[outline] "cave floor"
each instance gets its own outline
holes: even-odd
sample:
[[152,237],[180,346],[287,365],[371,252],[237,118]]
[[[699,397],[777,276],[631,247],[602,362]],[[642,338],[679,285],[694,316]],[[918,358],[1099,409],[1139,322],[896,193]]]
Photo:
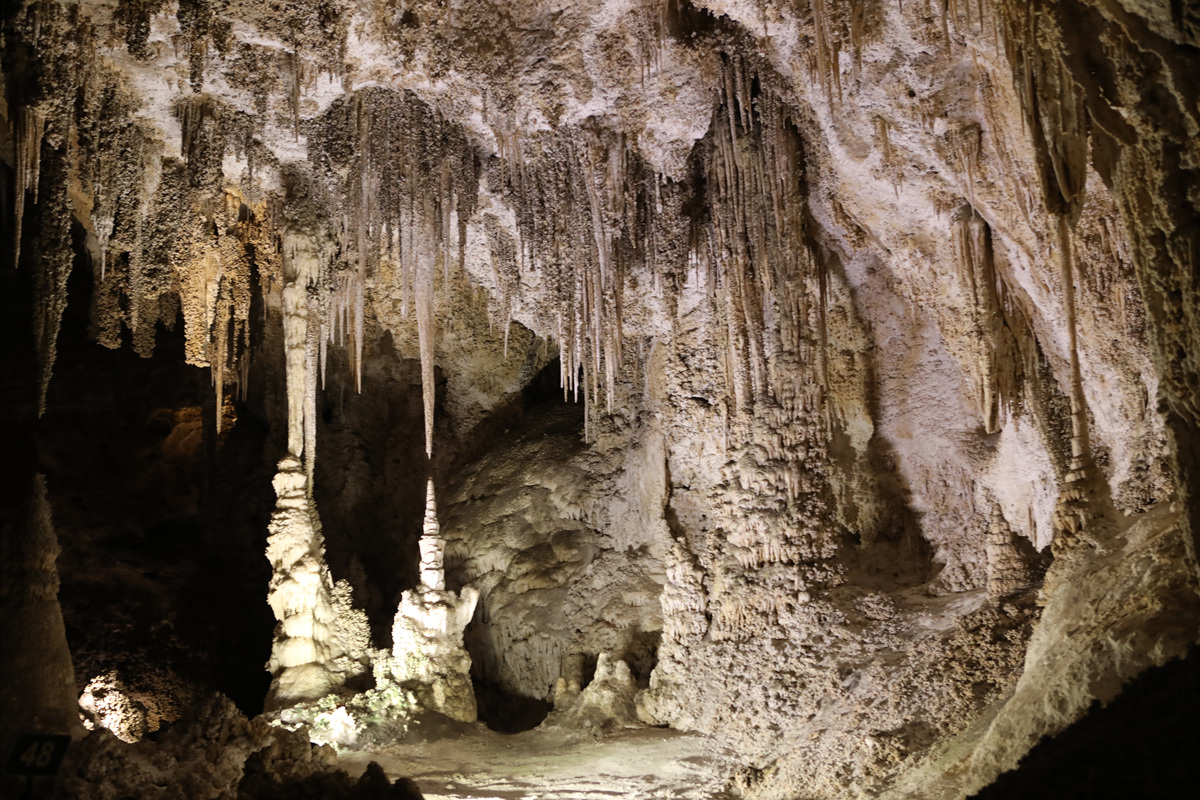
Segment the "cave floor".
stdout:
[[481,727],[456,738],[414,743],[403,743],[368,751],[343,751],[340,756],[342,766],[353,774],[361,773],[370,761],[377,761],[392,779],[406,775],[416,781],[427,800],[473,799],[520,800],[587,800],[591,798],[676,798],[691,800],[718,800],[732,796],[725,791],[736,765],[731,754],[710,737],[661,729],[636,729],[617,732],[601,739],[582,738],[555,728],[541,728],[516,734],[499,734]]

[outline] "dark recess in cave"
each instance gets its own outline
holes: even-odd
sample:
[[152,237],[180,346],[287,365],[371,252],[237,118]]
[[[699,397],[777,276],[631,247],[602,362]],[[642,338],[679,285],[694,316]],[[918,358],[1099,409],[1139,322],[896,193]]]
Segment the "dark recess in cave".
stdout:
[[549,702],[507,691],[500,685],[473,678],[473,684],[478,710],[479,720],[485,724],[490,730],[501,733],[517,733],[535,728],[543,722],[553,707]]
[[[564,400],[560,380],[560,360],[556,358],[551,361],[532,378],[519,397],[490,415],[481,425],[472,445],[466,445],[455,460],[460,468],[508,442],[527,436],[541,435],[550,429],[560,432],[565,428],[582,437],[584,424],[582,404]],[[488,646],[490,639],[483,631],[478,608],[475,616],[464,632],[464,644],[472,659],[472,677],[480,721],[493,731],[504,733],[515,733],[536,728],[552,709],[552,704],[544,700],[515,693],[488,679],[481,666],[485,661],[479,648]],[[452,589],[461,590],[461,586],[451,585]]]
[[477,462],[508,437],[517,437],[541,423],[526,418],[538,419],[542,413],[569,408],[577,419],[577,433],[582,438],[584,426],[583,401],[576,403],[571,396],[565,400],[560,380],[561,361],[558,357],[547,363],[526,385],[519,396],[495,409],[471,431],[467,437],[449,442],[434,453],[436,483],[440,486],[450,487],[463,469]]
[[1022,760],[1017,769],[1001,775],[995,782],[974,796],[978,800],[1012,800],[1034,798],[1061,800],[1090,800],[1142,798],[1149,800],[1164,800],[1194,796],[1200,781],[1200,645],[1193,644],[1185,657],[1147,670],[1128,683],[1114,700],[1104,707],[1094,702],[1087,714],[1053,739],[1043,739]]
[[[95,675],[115,669],[134,692],[170,685],[223,692],[248,714],[260,713],[269,678],[262,667],[268,656],[274,621],[264,600],[271,569],[262,554],[273,496],[269,466],[282,441],[277,441],[260,407],[242,404],[236,423],[214,442],[214,403],[209,371],[184,365],[182,324],[173,331],[159,330],[154,356],[143,360],[128,346],[113,351],[94,343],[89,334],[89,312],[95,282],[80,226],[72,230],[76,254],[58,346],[58,355],[43,418],[37,419],[37,362],[29,321],[33,313],[32,269],[5,269],[0,284],[4,316],[2,397],[5,440],[14,444],[4,461],[3,520],[12,520],[34,473],[45,473],[55,529],[60,543],[61,602],[79,690]],[[39,210],[33,205],[27,218],[33,231]],[[32,263],[40,255],[31,249],[22,255]]]
[[[351,369],[352,350],[348,347],[330,347],[324,388],[318,396],[317,444],[314,495],[326,542],[326,556],[333,578],[347,580],[353,588],[355,602],[368,614],[374,646],[390,649],[392,624],[401,592],[417,584],[417,560],[429,466],[425,455],[420,366],[416,360],[401,358],[387,332],[363,351],[362,393],[356,391]],[[438,373],[438,396],[444,395],[445,379]]]
[[671,37],[684,44],[694,44],[698,39],[715,32],[718,24],[716,16],[706,8],[699,8],[688,0],[667,0],[664,17],[666,31]]
[[542,409],[570,405],[578,409],[578,430],[583,433],[582,404],[564,404],[559,378],[559,359],[554,360],[532,378],[520,394],[495,409],[470,432],[449,431],[445,408],[446,376],[436,369],[434,458],[431,466],[425,455],[419,361],[401,358],[388,331],[364,350],[361,394],[354,389],[349,348],[330,347],[324,389],[319,396],[315,496],[326,542],[328,563],[335,579],[347,579],[353,587],[355,600],[368,614],[374,646],[390,649],[393,618],[402,592],[417,585],[417,556],[425,503],[426,481],[432,468],[438,497],[452,492],[456,476],[525,424],[524,420]]

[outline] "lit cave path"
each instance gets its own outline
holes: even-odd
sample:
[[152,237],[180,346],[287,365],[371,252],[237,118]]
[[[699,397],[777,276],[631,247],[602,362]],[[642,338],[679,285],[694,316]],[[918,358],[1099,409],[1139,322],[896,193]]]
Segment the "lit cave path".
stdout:
[[482,728],[459,738],[390,746],[374,751],[348,751],[341,754],[342,766],[353,774],[361,773],[370,761],[378,761],[392,779],[406,775],[416,781],[427,800],[475,799],[518,800],[587,800],[591,798],[679,798],[687,800],[715,800],[732,797],[725,790],[735,762],[708,737],[660,729],[638,729],[615,733],[602,739],[582,739],[554,729],[540,729],[517,734],[499,734]]

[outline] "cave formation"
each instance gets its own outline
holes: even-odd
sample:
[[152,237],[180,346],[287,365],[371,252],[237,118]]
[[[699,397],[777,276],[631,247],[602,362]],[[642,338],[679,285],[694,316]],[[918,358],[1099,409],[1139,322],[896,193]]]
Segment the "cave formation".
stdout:
[[73,736],[61,774],[38,783],[46,797],[493,797],[887,798],[1181,796],[1196,787],[1200,437],[1200,6],[1184,0],[15,0],[0,9],[0,276],[3,425],[0,759],[22,732]]

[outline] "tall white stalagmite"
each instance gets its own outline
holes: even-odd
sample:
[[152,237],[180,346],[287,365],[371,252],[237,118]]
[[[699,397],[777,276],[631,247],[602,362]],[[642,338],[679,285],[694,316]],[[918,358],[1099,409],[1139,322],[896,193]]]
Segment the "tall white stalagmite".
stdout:
[[433,481],[427,483],[427,500],[420,547],[420,585],[403,593],[393,623],[393,654],[379,670],[383,676],[411,690],[422,708],[465,722],[475,722],[477,711],[470,675],[471,660],[463,645],[463,631],[472,618],[480,594],[474,586],[465,586],[459,594],[446,589],[443,565],[445,541],[440,534]]
[[433,482],[431,478],[427,484],[427,496],[422,536],[419,541],[420,560],[419,569],[421,585],[428,589],[439,591],[445,590],[444,561],[445,540],[441,537]]

